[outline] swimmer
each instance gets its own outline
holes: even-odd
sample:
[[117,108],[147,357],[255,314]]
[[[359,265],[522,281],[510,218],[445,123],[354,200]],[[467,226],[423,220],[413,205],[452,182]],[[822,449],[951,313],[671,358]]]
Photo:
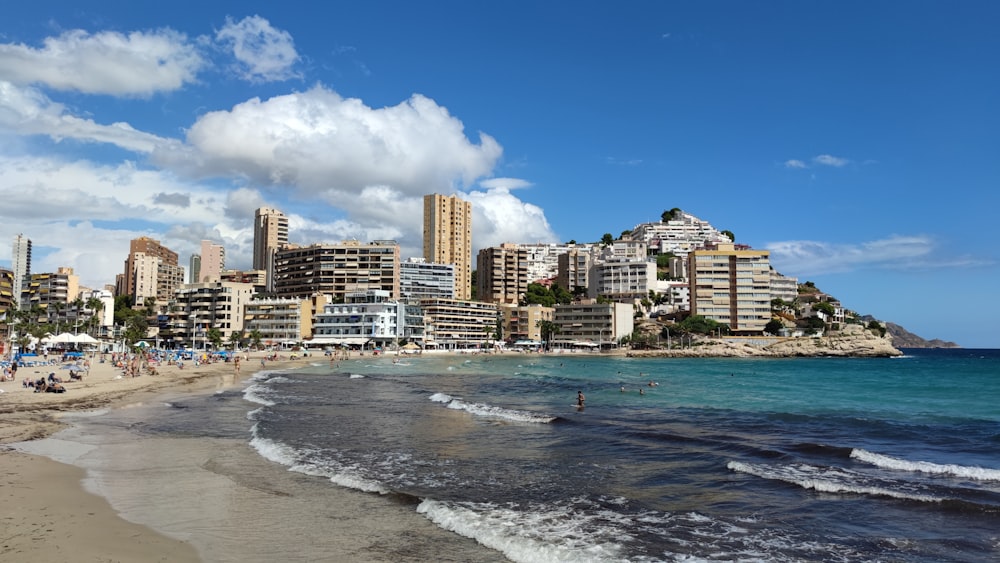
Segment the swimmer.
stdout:
[[581,389],[578,393],[577,400],[577,404],[578,408],[582,408],[584,407],[585,397]]
[[639,393],[640,395],[644,395],[644,391],[641,387],[639,390]]
[[625,386],[623,386],[625,385],[621,386],[620,391],[622,393],[626,392],[625,391]]

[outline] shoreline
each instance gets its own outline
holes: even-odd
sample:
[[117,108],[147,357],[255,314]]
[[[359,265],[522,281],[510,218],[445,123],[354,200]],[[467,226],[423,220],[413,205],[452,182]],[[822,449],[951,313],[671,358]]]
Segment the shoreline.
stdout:
[[[68,379],[69,370],[61,369],[61,364],[20,367],[14,381],[0,382],[0,470],[4,477],[3,500],[0,516],[4,533],[0,548],[0,558],[53,561],[118,560],[142,563],[165,561],[193,562],[203,560],[188,542],[171,538],[149,527],[126,520],[101,496],[87,491],[83,483],[86,471],[76,466],[57,461],[49,457],[16,451],[10,444],[47,438],[68,425],[60,420],[62,414],[121,408],[168,393],[188,393],[235,386],[262,370],[258,362],[264,353],[253,353],[237,375],[234,363],[219,362],[195,367],[189,362],[183,370],[174,365],[157,368],[158,374],[127,378],[109,363],[94,363],[81,381],[63,382],[66,393],[35,393],[32,389],[22,387],[21,379],[45,377],[50,373]],[[295,366],[304,360],[282,360],[269,362],[264,369],[285,369]]]

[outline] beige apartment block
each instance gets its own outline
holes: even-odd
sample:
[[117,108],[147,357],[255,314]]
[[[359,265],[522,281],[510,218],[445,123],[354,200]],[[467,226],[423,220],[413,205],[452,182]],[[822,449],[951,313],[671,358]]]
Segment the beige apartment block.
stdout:
[[499,309],[502,316],[503,340],[512,343],[523,341],[542,342],[541,329],[538,322],[545,321],[553,321],[555,308],[536,304],[522,306],[512,305],[501,305]]
[[499,304],[515,304],[519,303],[521,296],[525,294],[529,283],[528,270],[528,251],[516,244],[504,243],[497,247],[490,247],[481,249],[477,258],[477,297],[480,301]]
[[456,349],[479,348],[489,342],[493,342],[498,310],[495,304],[464,300],[437,298],[420,300],[424,316],[424,346],[442,349]]
[[737,250],[733,244],[719,244],[710,250],[697,250],[689,253],[690,297],[692,314],[702,316],[728,326],[733,335],[760,335],[771,318],[771,270],[769,260],[769,251],[744,249]]
[[436,194],[424,195],[423,242],[424,258],[429,262],[455,265],[455,298],[460,299],[471,299],[472,249],[472,220],[471,203],[460,199],[456,195],[447,196]]

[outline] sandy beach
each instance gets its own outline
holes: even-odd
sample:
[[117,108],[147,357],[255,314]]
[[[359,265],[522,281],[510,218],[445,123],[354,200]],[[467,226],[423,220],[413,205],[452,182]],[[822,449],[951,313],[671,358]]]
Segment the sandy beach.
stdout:
[[[45,377],[50,373],[68,381],[70,372],[59,364],[48,366],[23,366],[18,370],[16,380],[0,382],[0,469],[3,485],[0,512],[0,559],[7,561],[123,561],[140,562],[201,560],[192,545],[121,518],[105,499],[86,491],[82,484],[85,472],[80,468],[54,461],[47,457],[22,453],[4,445],[48,437],[65,426],[59,418],[67,413],[119,407],[170,391],[184,392],[231,386],[251,375],[260,367],[260,355],[251,354],[250,361],[243,361],[239,375],[233,363],[218,363],[196,366],[189,361],[183,369],[173,366],[159,366],[157,375],[126,377],[109,363],[93,361],[82,381],[63,382],[66,393],[37,393],[22,386],[22,379]],[[268,362],[269,370],[295,365],[293,361]]]

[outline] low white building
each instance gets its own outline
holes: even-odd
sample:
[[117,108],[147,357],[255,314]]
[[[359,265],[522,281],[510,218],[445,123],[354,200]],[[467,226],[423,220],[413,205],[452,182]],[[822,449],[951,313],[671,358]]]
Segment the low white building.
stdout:
[[348,293],[345,297],[345,302],[325,305],[323,312],[316,314],[313,325],[313,336],[309,346],[344,346],[364,348],[382,348],[394,345],[405,335],[406,311],[404,303],[390,298],[390,292],[385,290],[370,290],[362,292]]

